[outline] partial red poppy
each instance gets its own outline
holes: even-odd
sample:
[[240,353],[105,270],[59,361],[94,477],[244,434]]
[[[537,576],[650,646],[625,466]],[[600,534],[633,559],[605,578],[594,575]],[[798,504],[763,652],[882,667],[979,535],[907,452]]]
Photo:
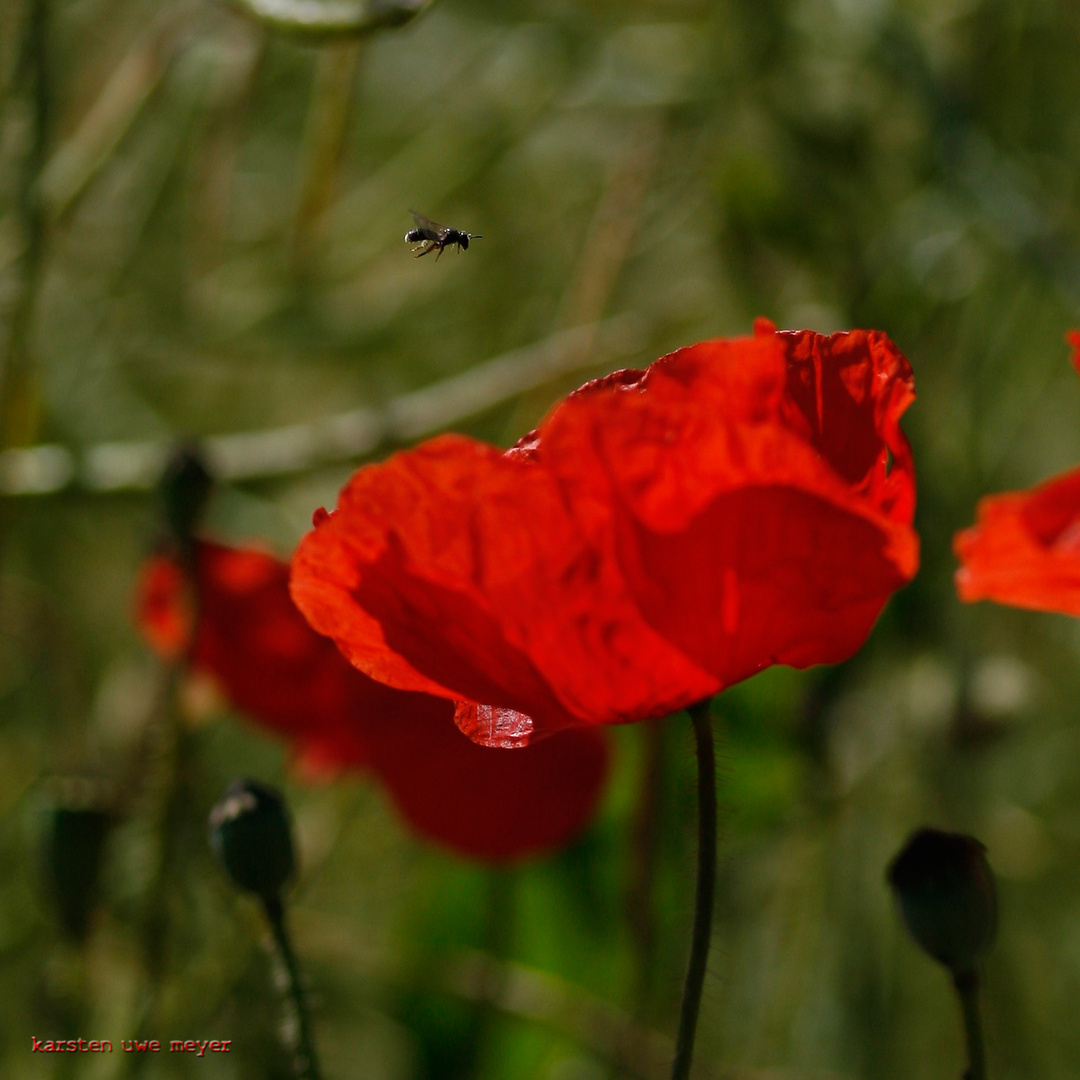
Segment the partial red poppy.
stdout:
[[478,742],[522,746],[538,733],[660,716],[693,703],[775,662],[801,666],[845,659],[861,645],[890,594],[913,576],[918,559],[911,453],[897,421],[914,396],[910,366],[883,334],[858,331],[826,337],[778,332],[762,322],[753,338],[701,343],[661,359],[644,372],[621,372],[583,386],[507,454],[460,436],[442,436],[356,473],[342,492],[337,510],[305,537],[293,561],[292,596],[316,629],[333,637],[352,662],[376,679],[457,700],[459,725]]
[[401,699],[422,698],[425,708],[398,708],[392,716],[364,726],[370,767],[383,781],[403,816],[418,832],[473,857],[497,862],[563,847],[592,819],[607,775],[609,752],[603,733],[591,730],[570,730],[519,751],[486,747],[469,740],[453,723],[453,704],[441,698],[397,692]]
[[[314,632],[295,607],[288,593],[289,565],[263,552],[202,543],[196,546],[197,617],[187,622],[187,588],[183,571],[167,559],[154,559],[145,570],[139,593],[138,620],[151,644],[170,659],[188,650],[192,668],[211,676],[236,708],[290,740],[299,759],[310,767],[336,770],[365,765],[382,778],[406,819],[420,832],[472,857],[495,860],[513,859],[558,847],[578,832],[592,816],[607,773],[607,743],[593,732],[572,732],[523,756],[475,746],[453,726],[454,704],[442,698],[396,690],[368,678],[351,666],[330,640]],[[183,638],[178,628],[194,626],[194,638]]]
[[[1073,470],[1029,490],[992,495],[979,501],[975,525],[956,534],[953,549],[961,564],[955,577],[958,594],[966,603],[986,599],[1018,607],[1080,615],[1080,469]],[[1073,348],[1073,364],[1080,374],[1080,331],[1070,331],[1065,338]]]
[[181,657],[189,645],[194,624],[194,603],[187,586],[186,576],[175,560],[165,556],[154,556],[144,566],[140,577],[137,601],[137,621],[151,647],[164,658],[172,660]]
[[955,535],[954,551],[961,564],[955,577],[958,594],[966,603],[986,599],[1013,606],[1080,615],[1080,468],[1027,491],[1005,493],[984,498],[979,502],[976,525]]
[[[316,754],[318,743],[330,742],[334,758],[343,766],[359,763],[366,757],[362,742],[353,734],[351,718],[359,702],[355,700],[357,684],[330,641],[316,635],[299,616],[287,593],[287,565],[264,552],[200,543],[196,550],[196,579],[191,589],[182,568],[161,555],[148,564],[139,590],[138,619],[151,644],[166,656],[175,657],[190,647],[190,662],[195,670],[210,675],[237,709],[296,742],[301,750]],[[160,627],[172,623],[177,629],[174,645],[181,640],[179,629],[187,619],[194,630],[193,639],[180,648],[164,649]],[[169,618],[168,582],[172,583],[176,616]],[[380,687],[390,701],[393,694]]]
[[1066,341],[1073,349],[1072,362],[1075,370],[1080,374],[1080,331],[1076,330],[1072,330],[1066,333]]

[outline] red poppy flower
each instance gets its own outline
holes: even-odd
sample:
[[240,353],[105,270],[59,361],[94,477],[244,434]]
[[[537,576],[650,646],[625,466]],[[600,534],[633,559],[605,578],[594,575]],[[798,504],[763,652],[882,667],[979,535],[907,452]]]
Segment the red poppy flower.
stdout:
[[420,832],[472,857],[500,861],[552,849],[572,838],[592,816],[607,772],[607,743],[594,732],[570,732],[523,755],[478,747],[453,726],[454,705],[442,698],[396,690],[370,679],[351,666],[330,640],[314,632],[295,607],[288,593],[289,565],[263,552],[198,543],[192,604],[184,571],[169,559],[158,557],[147,564],[140,584],[137,618],[150,643],[169,659],[187,653],[192,668],[211,676],[236,708],[290,740],[304,764],[333,771],[363,765],[382,778],[404,817]]
[[918,559],[911,453],[897,421],[914,396],[910,365],[882,333],[858,331],[826,338],[810,333],[779,333],[762,321],[753,338],[704,342],[664,357],[645,371],[620,372],[585,385],[554,410],[540,427],[508,453],[457,435],[442,436],[356,473],[341,493],[337,512],[321,518],[293,557],[292,596],[316,629],[331,636],[355,666],[387,684],[456,699],[459,725],[478,742],[521,746],[538,733],[659,716],[701,700],[775,662],[801,666],[845,659],[861,645],[890,594],[913,576]]
[[[969,602],[988,599],[1012,606],[1080,615],[1080,469],[1074,469],[1027,491],[1003,493],[980,500],[976,524],[954,537],[954,551],[961,563],[955,579],[960,599]],[[1074,347],[1073,363],[1080,373],[1080,332],[1072,331],[1066,338]]]

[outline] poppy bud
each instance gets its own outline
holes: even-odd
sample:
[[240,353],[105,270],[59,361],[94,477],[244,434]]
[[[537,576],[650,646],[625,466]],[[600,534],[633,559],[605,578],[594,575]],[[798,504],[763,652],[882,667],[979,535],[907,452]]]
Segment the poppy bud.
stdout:
[[159,484],[159,489],[165,523],[169,534],[180,546],[183,551],[189,549],[212,489],[213,479],[197,449],[192,445],[184,445],[176,450],[167,463]]
[[955,980],[976,971],[979,961],[992,945],[997,925],[997,904],[995,880],[986,858],[984,844],[969,836],[925,828],[915,832],[888,867],[887,878],[897,897],[904,920],[920,947],[951,970]]
[[86,936],[91,916],[97,905],[99,881],[106,841],[115,816],[105,786],[84,777],[54,781],[50,808],[47,812],[43,855],[45,883],[55,902],[62,925],[73,938],[81,942]]
[[210,815],[210,845],[236,885],[257,895],[269,904],[276,903],[282,888],[295,870],[292,836],[284,799],[275,789],[253,780],[235,780]]

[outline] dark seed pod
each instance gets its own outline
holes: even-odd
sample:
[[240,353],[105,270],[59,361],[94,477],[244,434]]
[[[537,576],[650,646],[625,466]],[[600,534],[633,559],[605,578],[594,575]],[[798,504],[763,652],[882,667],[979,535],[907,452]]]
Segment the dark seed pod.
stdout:
[[159,484],[159,490],[165,524],[169,537],[184,551],[189,551],[213,487],[213,479],[198,449],[193,445],[185,445],[178,448],[169,459]]
[[85,778],[65,778],[52,781],[45,826],[43,858],[45,885],[55,904],[61,924],[74,939],[80,942],[85,939],[93,913],[98,905],[99,883],[107,839],[115,818],[109,790],[103,783]]
[[974,972],[993,943],[997,926],[997,900],[995,879],[986,857],[984,844],[969,836],[924,828],[915,832],[888,867],[887,878],[897,897],[905,923],[919,945],[930,955],[949,968],[955,978]]
[[210,845],[235,884],[245,890],[256,894],[268,903],[276,902],[283,887],[296,870],[290,824],[284,799],[277,790],[253,780],[236,780],[210,814]]

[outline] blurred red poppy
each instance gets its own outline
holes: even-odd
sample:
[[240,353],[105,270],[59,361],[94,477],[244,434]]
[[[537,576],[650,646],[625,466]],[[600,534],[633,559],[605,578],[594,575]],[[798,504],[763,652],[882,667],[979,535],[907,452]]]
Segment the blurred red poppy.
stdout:
[[[1080,615],[1080,469],[1074,469],[1031,489],[985,497],[978,504],[976,524],[954,536],[954,551],[961,564],[954,577],[960,599],[969,602],[986,599],[1013,606]],[[1074,348],[1073,363],[1080,373],[1080,331],[1071,331],[1066,338]]]
[[139,626],[151,647],[164,658],[174,660],[182,656],[190,644],[194,618],[194,601],[187,586],[186,576],[183,569],[174,559],[159,555],[151,558],[142,569],[138,586],[137,607],[137,619]]
[[137,619],[150,644],[171,660],[186,654],[193,669],[211,676],[237,709],[289,739],[302,763],[323,772],[365,765],[383,780],[403,815],[418,831],[472,857],[501,861],[552,849],[570,840],[591,818],[607,774],[607,742],[593,732],[570,732],[523,755],[478,747],[459,732],[453,722],[454,704],[442,698],[396,690],[367,678],[344,659],[332,641],[315,633],[296,609],[288,593],[289,565],[263,552],[198,542],[193,588],[181,567],[162,555],[146,564],[139,587]]
[[458,724],[479,743],[512,746],[558,729],[648,719],[697,702],[775,662],[800,667],[845,659],[861,645],[889,596],[915,574],[919,544],[912,526],[915,486],[910,450],[897,422],[915,395],[909,363],[882,333],[859,331],[841,334],[781,333],[762,321],[752,338],[704,342],[664,357],[645,371],[620,372],[584,385],[551,413],[541,426],[508,453],[457,435],[442,436],[356,473],[341,493],[337,512],[321,518],[293,557],[292,596],[316,629],[331,636],[355,666],[387,684],[455,699]]

